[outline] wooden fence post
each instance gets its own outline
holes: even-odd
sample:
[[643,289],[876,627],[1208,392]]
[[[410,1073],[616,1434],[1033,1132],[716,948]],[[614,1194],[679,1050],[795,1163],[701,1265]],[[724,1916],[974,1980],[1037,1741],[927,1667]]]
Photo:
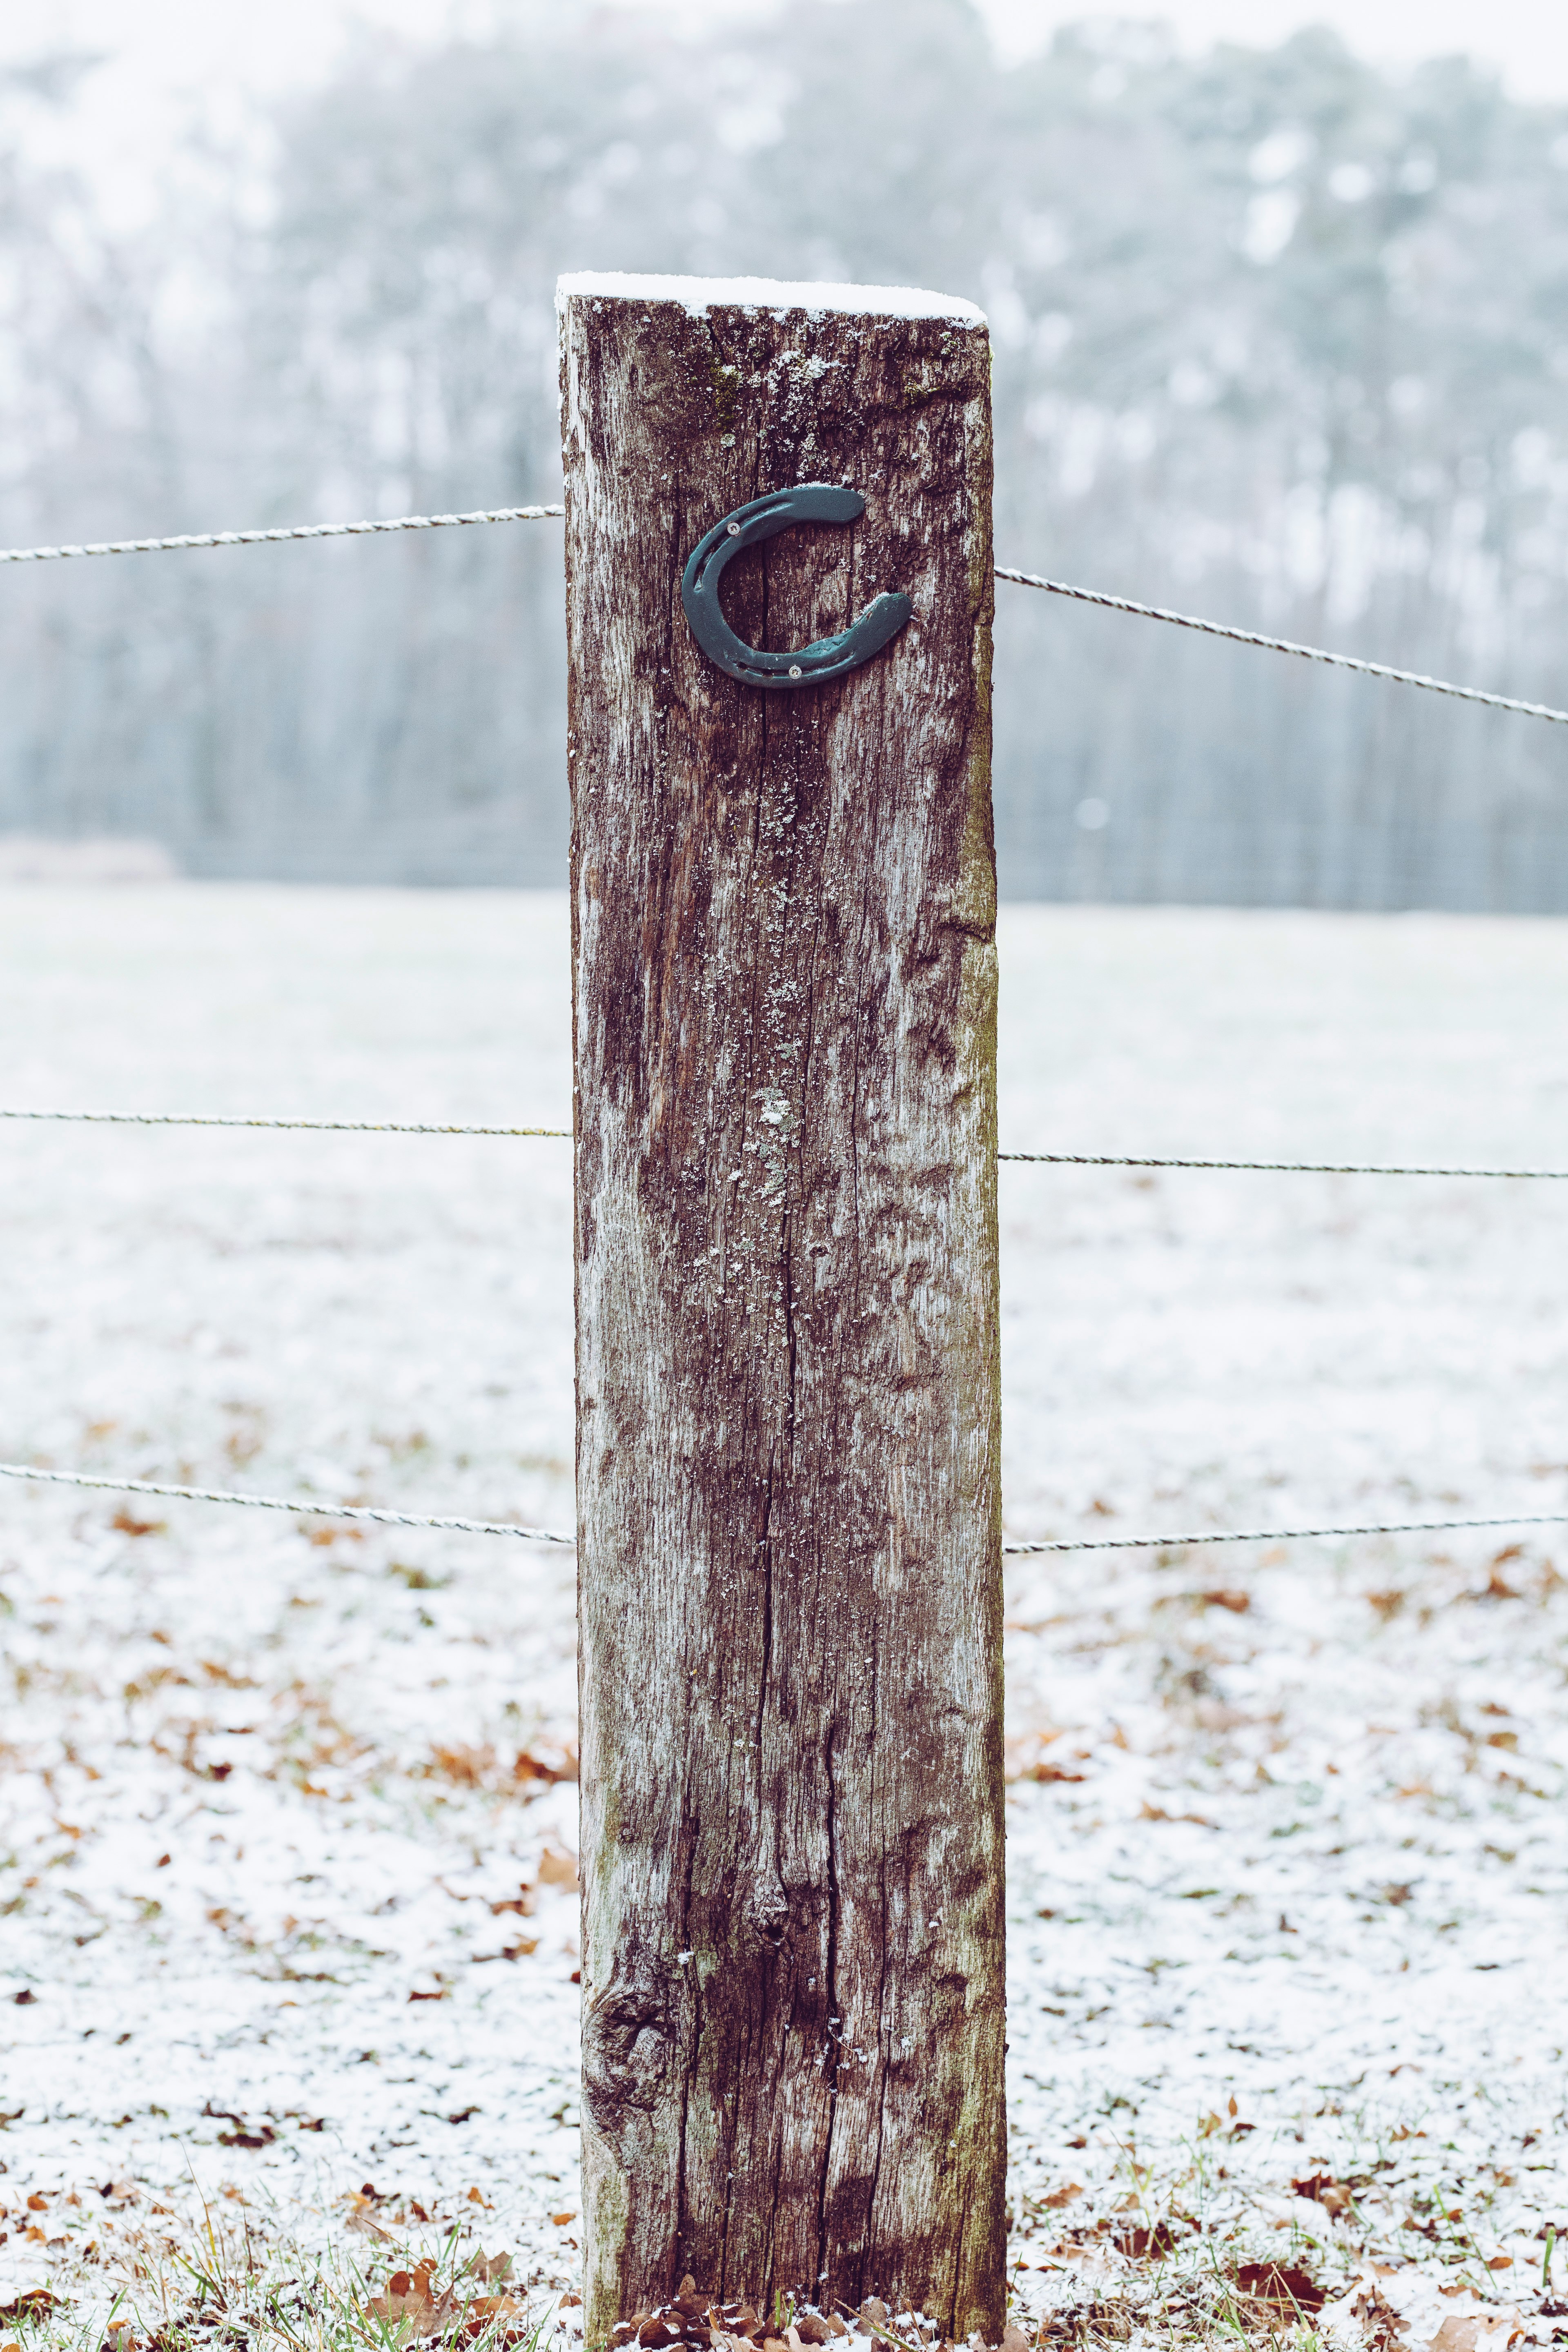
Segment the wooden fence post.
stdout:
[[[570,665],[581,1671],[585,2333],[589,2346],[691,2273],[700,2292],[854,2306],[870,2294],[994,2343],[1004,2324],[1004,1937],[994,867],[990,776],[992,455],[987,329],[968,304],[886,289],[574,276],[560,287]],[[748,644],[782,651],[841,631],[876,592],[907,591],[915,616],[889,647],[842,681],[770,692],[729,677],[697,646],[680,601],[687,555],[731,509],[813,480],[864,493],[860,522],[800,527],[736,558],[724,584],[731,622]]]

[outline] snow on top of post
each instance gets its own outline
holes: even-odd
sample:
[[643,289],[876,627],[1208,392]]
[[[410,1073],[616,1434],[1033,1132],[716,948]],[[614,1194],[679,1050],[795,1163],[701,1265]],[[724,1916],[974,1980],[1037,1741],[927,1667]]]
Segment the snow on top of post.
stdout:
[[758,278],[703,278],[675,275],[578,272],[563,274],[557,280],[557,310],[572,297],[679,303],[698,317],[717,307],[815,314],[840,313],[901,319],[942,319],[968,327],[984,326],[986,315],[974,305],[959,298],[917,289],[846,284],[779,281]]

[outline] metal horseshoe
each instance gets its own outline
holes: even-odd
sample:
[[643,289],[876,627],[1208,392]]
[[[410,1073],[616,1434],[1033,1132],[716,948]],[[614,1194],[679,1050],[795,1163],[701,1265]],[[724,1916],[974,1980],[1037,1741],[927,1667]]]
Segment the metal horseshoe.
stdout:
[[686,565],[681,586],[682,603],[697,642],[718,667],[740,682],[764,689],[784,690],[812,686],[843,677],[878,654],[904,626],[914,613],[910,598],[900,592],[879,593],[845,632],[793,652],[771,653],[748,646],[731,628],[719,607],[719,583],[724,567],[732,556],[803,521],[849,523],[865,511],[865,499],[857,491],[823,484],[809,484],[753,500],[725,517],[701,539]]

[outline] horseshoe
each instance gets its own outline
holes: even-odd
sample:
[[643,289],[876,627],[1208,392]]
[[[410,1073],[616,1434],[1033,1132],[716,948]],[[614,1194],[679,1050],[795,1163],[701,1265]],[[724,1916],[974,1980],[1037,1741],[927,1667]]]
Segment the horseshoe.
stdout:
[[789,690],[842,677],[877,655],[905,625],[914,613],[910,598],[900,592],[879,593],[845,632],[793,652],[771,653],[748,646],[731,629],[721,612],[718,591],[722,571],[732,556],[803,521],[848,523],[864,512],[866,500],[858,492],[825,484],[808,484],[753,500],[723,518],[699,542],[686,565],[681,586],[682,602],[693,633],[704,652],[724,673],[744,684],[769,690]]

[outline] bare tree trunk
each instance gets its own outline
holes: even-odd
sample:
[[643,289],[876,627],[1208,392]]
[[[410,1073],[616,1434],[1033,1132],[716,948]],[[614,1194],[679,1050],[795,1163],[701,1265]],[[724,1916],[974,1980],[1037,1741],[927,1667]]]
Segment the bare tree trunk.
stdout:
[[[990,778],[992,476],[988,335],[977,312],[935,297],[879,307],[873,291],[577,278],[562,288],[573,817],[583,1874],[584,2156],[587,2343],[691,2273],[703,2292],[922,2307],[950,2334],[999,2336],[1004,2315],[1004,1940],[994,871]],[[868,502],[858,525],[801,528],[737,558],[726,581],[731,622],[748,643],[781,651],[840,631],[877,591],[908,591],[916,615],[887,650],[841,682],[776,693],[731,680],[699,650],[680,604],[685,558],[729,509],[811,480],[852,485]]]

